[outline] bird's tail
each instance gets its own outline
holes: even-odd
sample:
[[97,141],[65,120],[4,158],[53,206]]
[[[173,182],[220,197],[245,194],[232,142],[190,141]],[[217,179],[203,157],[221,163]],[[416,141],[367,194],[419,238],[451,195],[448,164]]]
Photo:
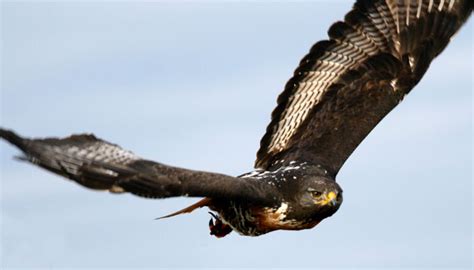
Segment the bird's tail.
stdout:
[[211,199],[209,198],[205,198],[201,200],[200,200],[196,203],[189,206],[185,208],[175,212],[168,215],[163,216],[158,218],[155,219],[157,220],[172,217],[178,215],[186,213],[190,213],[196,209],[206,206],[209,206],[211,201]]

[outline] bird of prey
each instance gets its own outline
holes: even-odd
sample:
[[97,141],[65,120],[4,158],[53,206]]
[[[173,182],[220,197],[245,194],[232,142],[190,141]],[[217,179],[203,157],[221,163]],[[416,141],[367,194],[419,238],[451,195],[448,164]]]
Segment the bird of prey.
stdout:
[[87,188],[118,193],[128,192],[146,198],[164,198],[180,196],[201,197],[200,201],[167,217],[190,212],[201,207],[208,207],[213,213],[209,225],[212,236],[222,237],[233,231],[249,236],[256,236],[277,230],[298,230],[312,228],[337,211],[342,202],[342,190],[335,180],[339,170],[354,150],[369,133],[419,82],[435,57],[440,54],[472,13],[473,0],[358,0],[344,19],[333,24],[328,31],[329,38],[315,44],[301,61],[279,97],[269,125],[262,139],[253,171],[236,177],[216,173],[188,170],[144,159],[127,150],[89,134],[75,135],[65,138],[27,139],[7,129],[0,129],[0,136],[23,151],[22,159],[70,179]]

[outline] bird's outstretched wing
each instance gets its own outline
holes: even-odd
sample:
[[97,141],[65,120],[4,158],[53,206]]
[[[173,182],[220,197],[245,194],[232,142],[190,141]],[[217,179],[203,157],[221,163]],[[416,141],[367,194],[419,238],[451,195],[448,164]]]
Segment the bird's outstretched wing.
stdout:
[[24,152],[24,156],[20,158],[42,167],[50,171],[68,178],[86,187],[98,190],[108,190],[114,193],[129,192],[136,195],[148,198],[161,198],[179,196],[206,197],[252,201],[270,205],[279,194],[273,191],[273,187],[264,182],[249,178],[238,178],[215,173],[195,171],[173,167],[143,159],[138,156],[115,145],[97,138],[93,135],[75,135],[65,138],[25,139],[8,130],[0,129],[0,137],[5,139],[19,148]]
[[353,151],[385,115],[389,113],[420,80],[433,60],[446,46],[451,38],[471,14],[474,0],[359,0],[345,17],[344,21],[337,22],[331,26],[328,32],[329,39],[316,43],[302,60],[277,101],[278,105],[272,114],[272,119],[262,140],[260,149],[257,153],[256,168],[269,169],[296,160],[306,161],[322,165],[335,175]]

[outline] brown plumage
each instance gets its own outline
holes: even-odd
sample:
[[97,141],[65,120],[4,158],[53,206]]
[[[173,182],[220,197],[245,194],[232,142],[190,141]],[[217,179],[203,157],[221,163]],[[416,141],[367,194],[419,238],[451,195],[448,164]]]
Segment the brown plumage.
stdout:
[[210,221],[211,234],[222,237],[234,230],[244,235],[256,236],[276,230],[298,230],[311,228],[337,211],[342,202],[342,190],[335,181],[337,173],[354,150],[370,132],[411,90],[421,79],[434,58],[443,51],[454,34],[461,28],[472,12],[473,2],[468,0],[448,0],[444,1],[424,0],[359,0],[343,20],[332,25],[328,30],[329,39],[316,43],[301,61],[278,100],[266,133],[262,138],[255,165],[255,171],[236,177],[214,173],[195,171],[174,167],[143,159],[128,151],[90,135],[76,135],[65,138],[25,139],[8,130],[0,129],[0,136],[20,148],[25,153],[23,159],[68,178],[85,187],[119,193],[127,192],[147,198],[162,198],[178,196],[204,197],[201,201],[165,217],[186,213],[205,206],[219,215],[212,214],[215,219]]

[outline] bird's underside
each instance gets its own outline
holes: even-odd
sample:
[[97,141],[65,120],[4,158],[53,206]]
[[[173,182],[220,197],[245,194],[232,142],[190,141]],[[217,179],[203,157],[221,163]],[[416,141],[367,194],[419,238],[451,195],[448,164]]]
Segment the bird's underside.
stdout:
[[26,139],[9,130],[0,129],[0,136],[23,151],[21,158],[92,189],[121,193],[128,192],[145,198],[164,198],[181,196],[200,197],[204,199],[191,206],[165,217],[188,212],[206,206],[216,213],[210,223],[211,234],[222,237],[234,230],[244,235],[259,235],[276,230],[298,230],[311,228],[337,211],[342,202],[342,191],[335,179],[340,168],[359,144],[369,133],[403,98],[421,79],[433,59],[440,54],[471,14],[473,6],[472,0],[415,0],[397,1],[387,0],[365,1],[359,0],[343,20],[332,25],[328,31],[329,39],[316,43],[302,60],[280,96],[258,153],[254,171],[237,177],[214,173],[189,170],[170,166],[144,159],[116,145],[86,134],[62,138]]

